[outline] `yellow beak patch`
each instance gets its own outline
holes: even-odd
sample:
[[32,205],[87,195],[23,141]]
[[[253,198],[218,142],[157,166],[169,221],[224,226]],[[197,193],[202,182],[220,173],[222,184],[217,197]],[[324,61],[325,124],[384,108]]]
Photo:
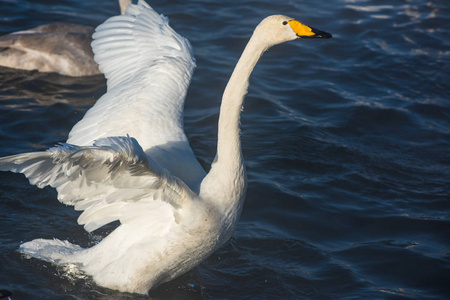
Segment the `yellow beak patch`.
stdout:
[[296,20],[289,20],[288,23],[294,32],[297,34],[298,38],[302,37],[303,36],[313,36],[316,34],[311,30],[313,29],[303,24]]

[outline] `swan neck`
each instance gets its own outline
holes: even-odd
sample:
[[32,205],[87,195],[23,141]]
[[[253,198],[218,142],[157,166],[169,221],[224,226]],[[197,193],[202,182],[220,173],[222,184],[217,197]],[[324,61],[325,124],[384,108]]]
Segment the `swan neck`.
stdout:
[[243,52],[232,74],[223,94],[218,127],[218,138],[217,153],[215,163],[222,164],[233,168],[240,167],[243,163],[240,139],[240,115],[243,108],[243,102],[248,89],[249,81],[250,76],[256,64],[267,48],[259,41],[258,37],[255,33],[248,43]]

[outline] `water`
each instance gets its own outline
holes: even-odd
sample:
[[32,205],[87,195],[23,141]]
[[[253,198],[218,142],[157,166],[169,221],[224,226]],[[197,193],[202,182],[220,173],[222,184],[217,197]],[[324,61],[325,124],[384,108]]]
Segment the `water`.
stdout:
[[[198,64],[187,99],[185,125],[190,144],[206,169],[214,157],[219,102],[224,86],[254,26],[265,16],[276,13],[288,14],[310,25],[332,33],[334,39],[297,41],[278,46],[266,53],[253,74],[242,120],[242,139],[249,180],[248,191],[243,213],[233,238],[211,257],[189,273],[151,292],[149,297],[163,299],[361,299],[444,299],[450,297],[450,105],[448,94],[450,87],[450,3],[446,1],[423,1],[335,0],[324,2],[252,0],[235,1],[154,1],[150,2],[157,11],[170,17],[172,26],[193,44]],[[80,278],[71,272],[41,261],[22,257],[17,251],[20,243],[41,237],[65,239],[84,245],[91,245],[100,239],[104,231],[91,236],[76,224],[77,212],[59,203],[53,190],[33,188],[22,175],[1,172],[0,180],[0,288],[14,291],[13,299],[138,299],[147,297],[121,293],[98,287],[89,279]],[[0,69],[0,156],[44,149],[65,140],[70,129],[105,90],[103,77],[71,78],[50,74]],[[68,21],[94,26],[119,11],[115,1],[23,1],[0,1],[0,34],[55,21]]]

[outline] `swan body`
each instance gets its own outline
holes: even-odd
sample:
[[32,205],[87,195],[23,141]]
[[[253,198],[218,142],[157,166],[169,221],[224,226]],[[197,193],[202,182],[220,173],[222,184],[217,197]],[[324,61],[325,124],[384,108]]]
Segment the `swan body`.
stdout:
[[[53,72],[68,76],[87,76],[101,74],[97,64],[94,60],[91,45],[94,28],[87,26],[70,23],[53,23],[40,26],[26,30],[12,33],[0,37],[0,66],[18,69],[29,70],[36,70],[40,72]],[[132,0],[119,0],[120,8],[123,13]]]
[[144,1],[140,0],[138,4],[129,6],[124,15],[112,17],[97,28],[92,43],[96,61],[107,79],[107,91],[75,126],[70,133],[67,143],[58,145],[44,152],[27,153],[0,158],[0,170],[23,173],[37,187],[52,186],[57,190],[59,201],[82,212],[77,222],[90,232],[113,221],[120,220],[120,225],[99,243],[91,248],[83,248],[65,241],[37,239],[19,246],[22,253],[58,264],[74,264],[91,276],[98,285],[121,291],[145,294],[151,289],[184,273],[196,266],[230,238],[241,213],[246,189],[246,176],[239,135],[239,119],[251,72],[262,54],[273,45],[300,38],[311,37],[327,38],[332,36],[285,16],[268,16],[257,27],[237,64],[223,95],[219,120],[217,154],[209,172],[203,170],[193,154],[183,129],[183,107],[187,89],[196,63],[189,42],[174,31],[168,24],[167,18],[158,14]]

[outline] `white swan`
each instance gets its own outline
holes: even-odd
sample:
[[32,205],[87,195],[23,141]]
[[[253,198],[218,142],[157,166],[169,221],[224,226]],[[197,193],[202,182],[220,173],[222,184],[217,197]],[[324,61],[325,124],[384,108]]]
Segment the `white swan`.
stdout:
[[219,118],[217,155],[207,175],[194,156],[183,130],[183,110],[184,100],[195,64],[189,42],[171,29],[166,18],[158,14],[142,0],[136,5],[129,5],[125,15],[112,17],[97,28],[93,44],[96,60],[107,79],[107,91],[72,130],[69,135],[68,144],[62,144],[43,152],[26,153],[0,159],[0,169],[23,173],[38,187],[51,186],[57,189],[59,201],[83,212],[77,221],[89,232],[118,219],[121,225],[99,243],[91,248],[85,249],[66,241],[37,239],[21,245],[20,250],[29,255],[59,264],[73,263],[93,278],[97,284],[116,290],[144,294],[157,285],[175,278],[196,266],[230,238],[240,215],[246,190],[246,177],[239,133],[239,119],[251,72],[262,54],[273,45],[299,38],[331,38],[330,34],[308,27],[289,17],[278,15],[267,17],[258,25],[237,64],[223,95]]
[[[72,76],[85,76],[101,74],[97,64],[94,60],[91,45],[94,28],[87,26],[69,23],[52,23],[21,31],[8,34],[0,37],[0,66],[17,69],[30,70],[37,70],[40,72],[55,72],[63,75]],[[119,0],[122,15],[131,0]]]

